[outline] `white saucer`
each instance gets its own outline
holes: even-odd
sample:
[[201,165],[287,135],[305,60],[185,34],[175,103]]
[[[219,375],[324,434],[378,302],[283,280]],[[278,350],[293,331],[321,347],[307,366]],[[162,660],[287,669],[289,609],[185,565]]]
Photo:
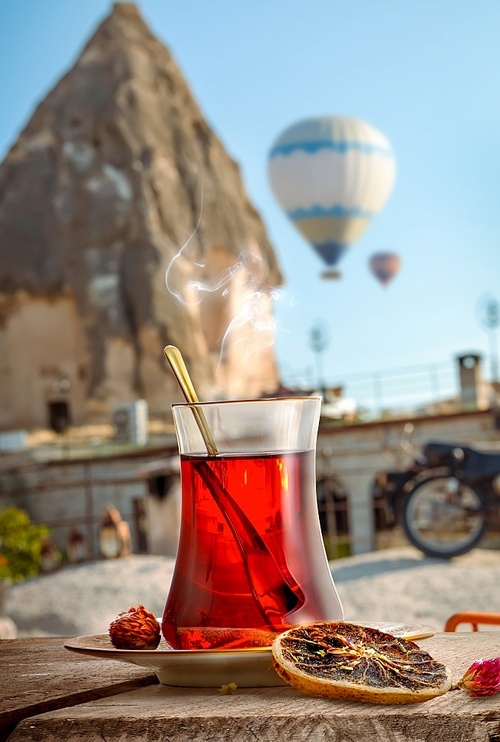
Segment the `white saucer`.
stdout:
[[270,647],[233,650],[180,650],[166,649],[163,641],[156,650],[124,650],[113,647],[107,634],[78,637],[65,642],[64,647],[72,651],[105,659],[124,661],[152,669],[162,684],[184,687],[218,687],[235,682],[238,687],[259,687],[287,685],[272,668],[272,653]]
[[[276,673],[272,664],[272,653],[270,647],[233,650],[179,650],[167,649],[163,641],[156,650],[127,650],[117,649],[112,645],[108,634],[99,634],[79,637],[66,641],[64,647],[75,652],[105,659],[122,661],[149,668],[155,673],[162,684],[183,687],[219,687],[233,682],[239,687],[265,687],[287,685]],[[363,626],[372,627],[393,635],[412,640],[427,638],[435,634],[435,630],[429,626],[388,622],[352,622]]]

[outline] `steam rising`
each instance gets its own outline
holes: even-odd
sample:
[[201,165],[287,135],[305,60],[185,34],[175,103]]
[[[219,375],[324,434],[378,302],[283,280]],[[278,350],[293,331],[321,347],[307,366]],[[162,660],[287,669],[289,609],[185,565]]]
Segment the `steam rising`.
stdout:
[[[198,221],[190,236],[172,259],[166,270],[165,281],[167,290],[183,306],[190,307],[200,305],[209,294],[216,294],[220,297],[224,297],[227,314],[229,320],[221,341],[218,368],[229,351],[229,338],[241,358],[246,361],[260,349],[274,345],[276,329],[276,322],[272,308],[272,303],[283,299],[285,295],[283,290],[267,285],[265,265],[260,255],[250,249],[240,253],[235,263],[221,271],[209,280],[191,278],[185,281],[182,287],[174,285],[173,272],[177,262],[181,260],[179,275],[185,274],[187,266],[191,274],[200,273],[209,266],[206,260],[196,260],[187,258],[185,252],[199,228],[201,217],[201,209]],[[258,340],[255,335],[254,330],[258,331]]]

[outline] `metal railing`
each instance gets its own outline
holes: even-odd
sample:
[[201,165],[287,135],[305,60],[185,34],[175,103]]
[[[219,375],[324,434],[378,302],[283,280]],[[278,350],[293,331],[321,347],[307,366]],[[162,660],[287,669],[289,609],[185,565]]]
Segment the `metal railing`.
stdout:
[[[433,405],[457,398],[460,394],[458,369],[454,360],[402,367],[390,368],[343,375],[340,379],[327,371],[325,378],[321,385],[325,390],[334,389],[342,389],[342,397],[354,400],[357,406],[358,413],[372,419],[381,417],[388,413],[410,411],[416,414],[427,414],[429,408]],[[284,384],[290,387],[315,388],[319,385],[310,369],[305,371],[292,371],[284,374]]]

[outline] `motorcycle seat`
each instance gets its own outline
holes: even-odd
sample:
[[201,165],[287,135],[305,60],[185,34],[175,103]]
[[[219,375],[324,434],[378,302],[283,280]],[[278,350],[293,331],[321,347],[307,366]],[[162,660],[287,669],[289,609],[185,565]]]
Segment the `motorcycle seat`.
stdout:
[[479,451],[471,447],[457,444],[453,444],[438,442],[430,442],[424,448],[423,452],[429,466],[448,466],[452,467],[456,470],[461,470],[468,479],[477,479],[490,478],[500,473],[500,453]]
[[465,459],[464,471],[466,475],[472,479],[478,479],[491,478],[500,473],[500,453],[478,451],[472,448],[464,447]]

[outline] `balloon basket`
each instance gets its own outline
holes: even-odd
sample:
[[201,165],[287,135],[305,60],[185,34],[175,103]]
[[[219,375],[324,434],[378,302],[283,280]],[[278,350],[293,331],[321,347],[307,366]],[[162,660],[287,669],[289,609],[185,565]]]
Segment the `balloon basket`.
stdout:
[[338,270],[327,270],[321,273],[321,278],[323,279],[332,280],[336,280],[341,279],[342,275]]

